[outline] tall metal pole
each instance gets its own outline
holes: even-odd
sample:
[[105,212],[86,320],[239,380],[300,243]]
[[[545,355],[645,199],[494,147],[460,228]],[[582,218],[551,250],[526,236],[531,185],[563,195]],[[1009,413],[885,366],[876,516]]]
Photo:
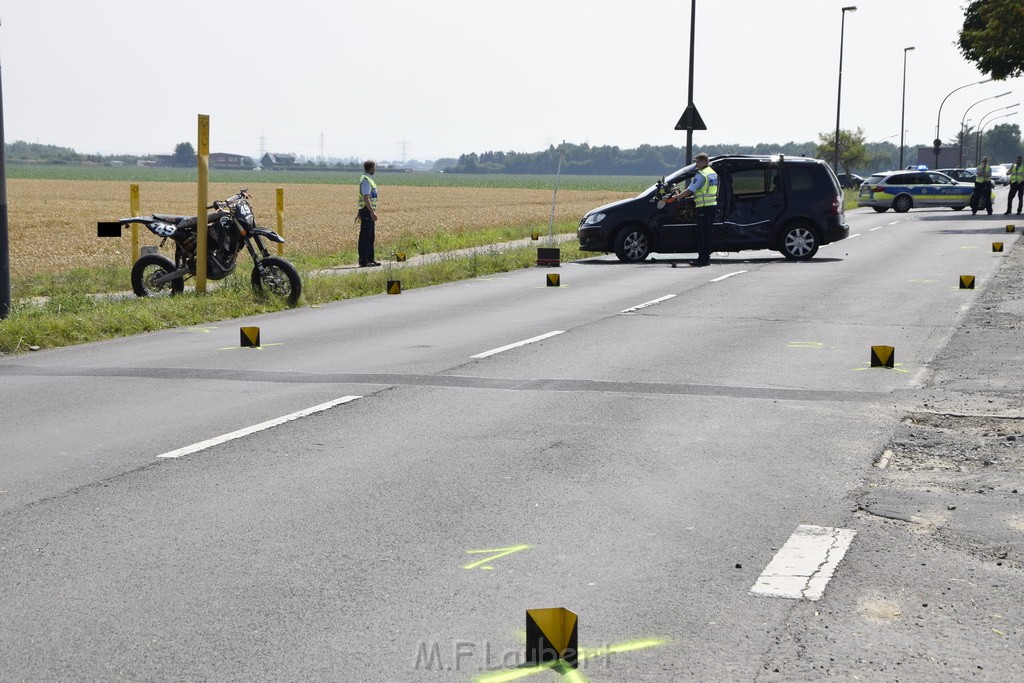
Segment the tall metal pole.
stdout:
[[856,11],[856,6],[842,7],[841,33],[839,63],[838,84],[837,107],[835,138],[834,140],[835,148],[835,171],[838,176],[839,172],[840,154],[840,122],[841,100],[842,67],[843,57],[843,46],[845,26],[845,13],[848,11]]
[[[691,24],[689,54],[689,73],[688,96],[688,109],[692,109],[694,105],[693,97],[694,79],[695,36],[695,22],[696,0],[691,0]],[[688,165],[692,162],[692,143],[693,133],[692,126],[687,127],[686,155],[685,164]]]
[[964,112],[961,123],[960,146],[960,152],[958,162],[958,167],[963,167],[965,163],[963,151],[965,133],[965,128],[966,116],[973,107],[985,101],[1005,96],[1011,94],[1012,91],[1008,91],[997,95],[985,98],[974,103]]
[[912,46],[904,48],[903,79],[903,84],[901,104],[900,146],[899,169],[903,169],[904,165],[904,148],[905,104],[906,82],[906,75],[907,53],[916,48]]
[[11,292],[9,246],[8,213],[8,204],[6,188],[6,174],[5,143],[3,117],[2,84],[2,73],[0,73],[0,320],[7,318],[10,312],[11,304]]
[[984,80],[967,84],[959,87],[948,93],[941,103],[938,111],[936,128],[935,133],[935,138],[933,142],[935,158],[935,168],[939,167],[939,161],[941,142],[940,132],[941,110],[946,100],[954,93],[965,88],[973,85],[986,83],[992,81],[992,77]]
[[1013,112],[992,118],[987,121],[988,117],[995,113],[1020,106],[1021,103],[1016,103],[1012,105],[994,110],[983,116],[979,122],[979,128],[976,140],[976,149],[975,166],[980,163],[981,155],[981,145],[983,137],[984,127],[993,121],[998,119],[1016,115],[1020,112]]

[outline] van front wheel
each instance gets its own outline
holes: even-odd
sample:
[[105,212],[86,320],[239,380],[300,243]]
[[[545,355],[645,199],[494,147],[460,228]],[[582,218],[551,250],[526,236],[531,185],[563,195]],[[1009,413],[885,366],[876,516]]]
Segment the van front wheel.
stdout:
[[819,247],[819,242],[812,227],[801,224],[795,224],[785,228],[780,235],[779,244],[779,250],[788,260],[809,260],[815,255]]
[[614,251],[619,260],[626,262],[640,262],[645,260],[649,255],[651,251],[650,239],[646,231],[639,227],[629,226],[621,230],[616,236],[614,243]]

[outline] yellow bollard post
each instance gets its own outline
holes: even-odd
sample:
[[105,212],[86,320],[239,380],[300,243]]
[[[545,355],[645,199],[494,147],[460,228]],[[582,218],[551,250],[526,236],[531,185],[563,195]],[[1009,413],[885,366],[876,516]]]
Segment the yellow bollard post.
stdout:
[[209,162],[209,115],[199,114],[198,119],[198,150],[197,154],[198,172],[197,229],[196,288],[197,293],[206,293],[208,235],[207,226],[208,186]]
[[[281,237],[285,237],[284,210],[284,188],[278,187],[276,190],[277,227],[277,232]],[[277,252],[278,256],[283,256],[284,248],[284,243],[277,243]]]
[[[132,217],[138,217],[140,214],[139,184],[130,184],[130,213]],[[140,257],[140,251],[138,225],[137,223],[131,223],[131,244],[132,264]]]

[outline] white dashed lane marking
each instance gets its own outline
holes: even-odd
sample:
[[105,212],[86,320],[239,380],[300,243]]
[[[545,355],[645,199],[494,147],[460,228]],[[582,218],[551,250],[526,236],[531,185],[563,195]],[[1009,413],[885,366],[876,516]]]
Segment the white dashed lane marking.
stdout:
[[856,534],[855,530],[805,525],[800,525],[774,557],[750,590],[750,594],[763,596],[816,601],[821,598],[826,586],[845,554]]
[[548,333],[491,350],[471,356],[471,358],[484,358],[515,348],[539,341],[564,333],[564,331],[553,331]]
[[726,279],[740,274],[747,273],[747,270],[742,270],[723,275],[717,278],[710,280],[710,282],[719,282]]
[[319,405],[248,427],[159,455],[158,458],[179,458],[200,451],[295,420],[317,413],[325,411],[338,405],[358,399],[362,396],[346,396]]
[[676,294],[669,294],[653,300],[620,311],[620,313],[631,313],[642,309],[662,302],[677,296]]

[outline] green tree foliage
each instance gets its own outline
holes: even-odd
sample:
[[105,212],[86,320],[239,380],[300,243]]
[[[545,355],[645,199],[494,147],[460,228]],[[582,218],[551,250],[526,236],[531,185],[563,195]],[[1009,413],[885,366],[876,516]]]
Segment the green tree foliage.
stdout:
[[1024,75],[1024,4],[1019,0],[974,0],[965,9],[965,21],[959,37],[959,49],[966,59],[975,63],[982,72],[998,80]]
[[190,142],[181,142],[175,146],[173,154],[173,163],[177,166],[188,166],[196,164],[196,153]]
[[[1018,124],[998,124],[990,128],[986,127],[982,132],[980,153],[977,157],[986,156],[994,163],[1012,162],[1021,151],[1021,130]],[[965,142],[965,156],[972,160],[976,149],[977,139],[967,138],[971,143]]]
[[[685,149],[680,147],[644,145],[634,149],[622,149],[616,146],[591,147],[587,144],[564,143],[558,147],[552,146],[545,150],[533,153],[492,151],[462,155],[454,162],[438,169],[452,172],[465,173],[552,174],[559,168],[559,156],[563,154],[560,172],[575,175],[636,175],[657,176],[672,172],[685,164]],[[692,151],[704,151],[713,156],[725,154],[784,154],[796,156],[812,156],[816,150],[813,142],[801,143],[789,142],[784,144],[760,144],[756,146],[726,145],[702,145]]]
[[[854,132],[844,129],[840,130],[839,143],[839,162],[842,170],[849,174],[855,169],[865,168],[869,163],[870,158],[865,145],[865,137],[863,129],[859,128]],[[816,157],[832,163],[835,159],[835,131],[830,131],[826,133],[819,133],[819,143],[816,150]]]

